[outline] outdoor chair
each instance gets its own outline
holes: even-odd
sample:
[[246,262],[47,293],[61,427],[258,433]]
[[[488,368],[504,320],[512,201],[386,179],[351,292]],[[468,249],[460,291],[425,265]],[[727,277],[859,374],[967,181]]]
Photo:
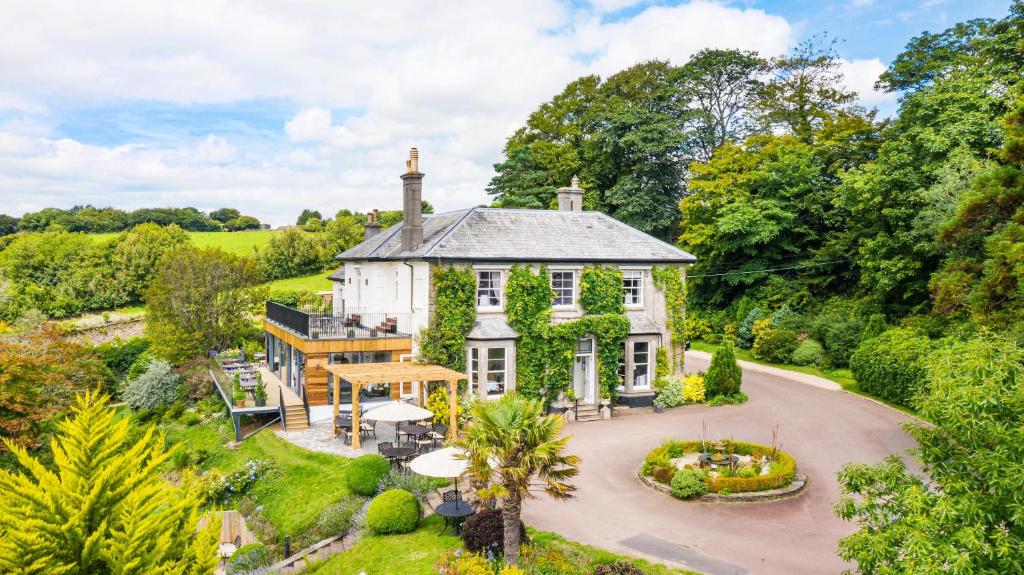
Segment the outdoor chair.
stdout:
[[365,421],[361,421],[360,426],[360,433],[362,438],[365,435],[372,434],[374,438],[376,438],[375,431],[375,425]]
[[435,424],[432,429],[427,435],[434,443],[435,447],[438,444],[443,444],[446,436],[447,427],[443,424]]
[[[442,503],[454,502],[459,500],[459,492],[456,490],[450,490],[442,492]],[[444,517],[444,524],[441,531],[443,533],[450,525],[454,525],[453,520],[447,517]]]
[[430,433],[428,433],[417,437],[415,441],[417,452],[421,453],[425,453],[434,447],[434,441],[432,437],[430,437]]

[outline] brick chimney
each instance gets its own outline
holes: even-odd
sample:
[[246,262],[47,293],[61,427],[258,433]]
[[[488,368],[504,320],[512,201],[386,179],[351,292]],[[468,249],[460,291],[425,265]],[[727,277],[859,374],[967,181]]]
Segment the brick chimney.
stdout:
[[562,187],[557,190],[558,211],[583,211],[583,195],[584,191],[579,186],[579,182],[578,177],[573,176],[570,187]]
[[364,226],[364,240],[368,239],[376,235],[380,232],[381,228],[378,218],[378,210],[376,208],[367,214],[367,220]]
[[406,171],[401,177],[403,181],[403,221],[401,231],[401,250],[406,251],[419,245],[423,239],[422,212],[422,182],[424,175],[418,168],[418,148],[411,148]]

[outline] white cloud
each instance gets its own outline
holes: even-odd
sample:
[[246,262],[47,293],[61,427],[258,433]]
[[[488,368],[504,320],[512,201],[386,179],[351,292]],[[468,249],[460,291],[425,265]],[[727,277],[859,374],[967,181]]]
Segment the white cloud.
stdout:
[[[49,205],[99,204],[129,208],[147,205],[195,205],[205,210],[232,204],[275,224],[289,223],[303,207],[367,209],[399,207],[400,175],[409,146],[419,146],[426,178],[424,196],[443,210],[487,202],[484,190],[507,136],[530,112],[576,77],[590,72],[606,75],[644,59],[659,58],[681,63],[704,47],[737,47],[774,55],[793,45],[799,32],[784,19],[757,9],[699,0],[675,6],[648,5],[642,0],[596,0],[579,8],[554,0],[528,0],[514,4],[494,2],[336,2],[325,0],[302,3],[246,2],[99,2],[73,9],[57,0],[8,4],[0,17],[5,29],[4,49],[0,49],[0,107],[25,116],[0,125],[0,211],[17,214]],[[147,99],[183,105],[233,102],[267,98],[295,104],[296,113],[281,126],[280,144],[255,143],[210,128],[193,140],[158,144],[94,145],[58,137],[52,128],[61,122],[55,110]],[[849,62],[845,67],[849,83],[873,103],[867,79],[880,64],[876,60]],[[636,16],[603,22],[601,15],[636,6]]]
[[888,67],[877,58],[857,60],[841,60],[840,64],[847,88],[859,94],[861,102],[868,106],[877,106],[884,107],[896,102],[896,94],[875,90],[874,85],[879,77]]

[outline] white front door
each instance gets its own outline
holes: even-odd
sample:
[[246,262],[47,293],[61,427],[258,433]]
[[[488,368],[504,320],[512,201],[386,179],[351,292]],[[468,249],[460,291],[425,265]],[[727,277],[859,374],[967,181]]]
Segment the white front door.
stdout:
[[589,403],[596,403],[594,377],[594,341],[591,337],[578,340],[575,359],[573,383],[575,395],[579,401]]

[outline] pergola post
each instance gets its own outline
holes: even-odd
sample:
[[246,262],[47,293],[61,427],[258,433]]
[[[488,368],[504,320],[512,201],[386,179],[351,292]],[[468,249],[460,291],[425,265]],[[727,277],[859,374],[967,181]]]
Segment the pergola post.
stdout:
[[449,417],[449,439],[454,440],[457,436],[457,411],[458,399],[457,395],[458,385],[458,379],[448,379],[449,389],[449,406],[450,410]]
[[361,434],[359,428],[360,424],[359,407],[359,393],[361,384],[352,382],[352,431],[353,435],[352,444],[353,449],[358,450],[361,448]]

